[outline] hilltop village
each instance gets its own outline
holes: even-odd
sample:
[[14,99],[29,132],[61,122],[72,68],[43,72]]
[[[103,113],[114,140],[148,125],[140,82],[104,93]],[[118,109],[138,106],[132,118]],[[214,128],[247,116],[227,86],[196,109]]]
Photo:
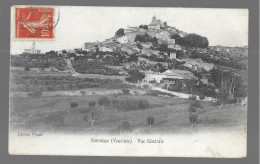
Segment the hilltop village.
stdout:
[[[231,99],[236,98],[246,97],[244,90],[247,88],[246,78],[247,62],[247,47],[236,47],[238,48],[216,46],[214,47],[209,47],[207,38],[194,34],[189,34],[169,25],[153,16],[150,24],[137,27],[129,27],[125,29],[121,28],[116,32],[114,37],[101,42],[85,43],[83,47],[72,50],[50,51],[44,54],[39,54],[40,50],[36,50],[34,44],[31,50],[26,49],[24,53],[18,56],[12,55],[11,66],[11,70],[20,69],[24,69],[38,71],[56,71],[71,72],[71,68],[76,75],[83,74],[88,78],[87,74],[94,74],[118,76],[121,80],[123,76],[127,77],[122,81],[138,84],[144,86],[159,87],[166,90],[209,97],[217,98],[220,91],[225,95]],[[235,85],[235,81],[239,80],[239,84]],[[71,63],[71,67],[67,62]],[[221,74],[229,74],[225,76]],[[217,77],[221,75],[221,78]]]
[[31,49],[25,49],[24,53],[17,55],[11,55],[10,80],[10,118],[12,126],[21,128],[54,130],[52,129],[71,130],[77,130],[97,133],[101,131],[116,133],[131,132],[143,133],[153,131],[178,132],[189,127],[188,121],[192,127],[206,128],[213,129],[211,125],[230,128],[237,128],[245,125],[246,119],[247,91],[248,47],[240,47],[209,46],[209,42],[206,37],[195,34],[190,34],[182,31],[153,16],[149,24],[142,24],[137,27],[119,28],[113,37],[99,42],[84,43],[83,47],[72,49],[65,49],[58,51],[51,50],[42,54],[34,41]]

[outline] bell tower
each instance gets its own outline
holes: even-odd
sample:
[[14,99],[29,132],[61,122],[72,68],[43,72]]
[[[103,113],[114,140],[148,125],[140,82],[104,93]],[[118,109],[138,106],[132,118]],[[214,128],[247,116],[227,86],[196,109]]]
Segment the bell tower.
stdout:
[[154,16],[152,17],[152,21],[153,23],[156,19],[155,13]]

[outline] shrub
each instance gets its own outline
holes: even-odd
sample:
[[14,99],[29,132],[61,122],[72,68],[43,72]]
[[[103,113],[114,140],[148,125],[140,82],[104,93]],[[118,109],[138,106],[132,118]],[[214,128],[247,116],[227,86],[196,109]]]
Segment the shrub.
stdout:
[[146,25],[140,25],[139,28],[142,28],[147,30],[148,28],[148,26]]
[[195,124],[198,118],[198,115],[195,113],[190,113],[189,116],[189,120],[191,123],[193,128],[194,124],[194,122]]
[[78,103],[76,102],[71,102],[70,104],[70,108],[73,109],[77,107],[78,105]]
[[85,96],[86,92],[83,90],[80,91],[80,92],[82,96]]
[[130,76],[131,77],[127,77],[126,80],[127,81],[133,83],[143,79],[145,76],[145,74],[136,69],[132,70],[129,70],[128,73]]
[[205,97],[205,95],[200,95],[199,98],[201,100],[203,100]]
[[196,101],[197,99],[197,97],[193,95],[191,95],[190,97],[189,95],[189,100]]
[[90,116],[89,116],[91,123],[91,127],[95,126],[94,125],[94,121],[97,119],[99,119],[97,118],[101,115],[100,114],[97,110],[92,110],[94,111],[90,112]]
[[226,103],[231,104],[237,103],[237,99],[230,99],[232,100],[228,100],[228,102]]
[[131,126],[129,122],[127,121],[123,121],[121,125],[119,125],[120,133],[130,131],[131,130]]
[[190,105],[191,106],[197,108],[202,108],[202,106],[199,101],[193,101],[195,102],[191,102]]
[[29,66],[25,66],[27,67],[24,67],[25,72],[26,71],[30,71],[30,67]]
[[196,112],[196,108],[194,106],[190,106],[189,108],[189,112],[194,112],[195,113]]
[[140,44],[135,45],[140,49],[143,49],[143,46]]
[[150,127],[154,124],[155,120],[154,117],[152,117],[150,116],[146,118],[146,120],[147,122]]
[[104,106],[109,106],[110,104],[110,99],[109,101],[108,97],[100,97],[98,101],[98,104],[103,107],[103,111],[104,110]]
[[121,28],[117,30],[115,34],[116,36],[120,37],[125,35],[124,30],[125,29]]

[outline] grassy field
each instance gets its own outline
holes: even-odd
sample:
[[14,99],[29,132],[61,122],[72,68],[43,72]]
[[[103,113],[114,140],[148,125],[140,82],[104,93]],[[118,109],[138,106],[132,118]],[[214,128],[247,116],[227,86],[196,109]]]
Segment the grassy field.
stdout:
[[[164,97],[148,96],[144,95],[140,96],[124,95],[115,95],[107,96],[111,101],[113,100],[140,99],[149,101],[149,108],[143,110],[123,111],[117,109],[111,106],[107,106],[103,111],[103,106],[97,105],[94,107],[89,107],[88,103],[91,101],[97,101],[101,97],[97,95],[92,96],[80,96],[48,97],[44,97],[36,99],[28,98],[22,98],[10,99],[10,118],[11,128],[23,128],[32,130],[51,131],[68,131],[80,133],[112,133],[116,134],[120,132],[119,128],[124,121],[128,121],[130,125],[130,132],[133,133],[175,133],[182,132],[186,133],[203,130],[238,128],[244,127],[246,125],[247,113],[246,108],[236,104],[226,105],[221,108],[205,102],[201,102],[203,108],[197,109],[198,119],[194,127],[191,127],[189,120],[189,113],[188,109],[190,100],[183,99],[172,97]],[[54,114],[61,116],[63,119],[62,123],[54,126],[50,116]],[[92,128],[89,119],[85,120],[94,109],[98,114],[95,120]],[[151,128],[147,123],[146,118],[149,116],[154,117],[154,124]],[[78,103],[77,108],[73,109],[70,108],[70,103],[74,101]]]

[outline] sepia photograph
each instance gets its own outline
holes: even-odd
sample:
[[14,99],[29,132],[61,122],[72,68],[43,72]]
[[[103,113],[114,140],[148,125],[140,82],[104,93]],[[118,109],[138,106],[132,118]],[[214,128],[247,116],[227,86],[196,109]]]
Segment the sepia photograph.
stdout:
[[247,156],[247,134],[248,66],[248,9],[200,8],[140,7],[51,6],[11,6],[9,97],[9,153],[15,155],[61,155],[84,156],[124,156],[179,157],[232,158],[242,158]]

